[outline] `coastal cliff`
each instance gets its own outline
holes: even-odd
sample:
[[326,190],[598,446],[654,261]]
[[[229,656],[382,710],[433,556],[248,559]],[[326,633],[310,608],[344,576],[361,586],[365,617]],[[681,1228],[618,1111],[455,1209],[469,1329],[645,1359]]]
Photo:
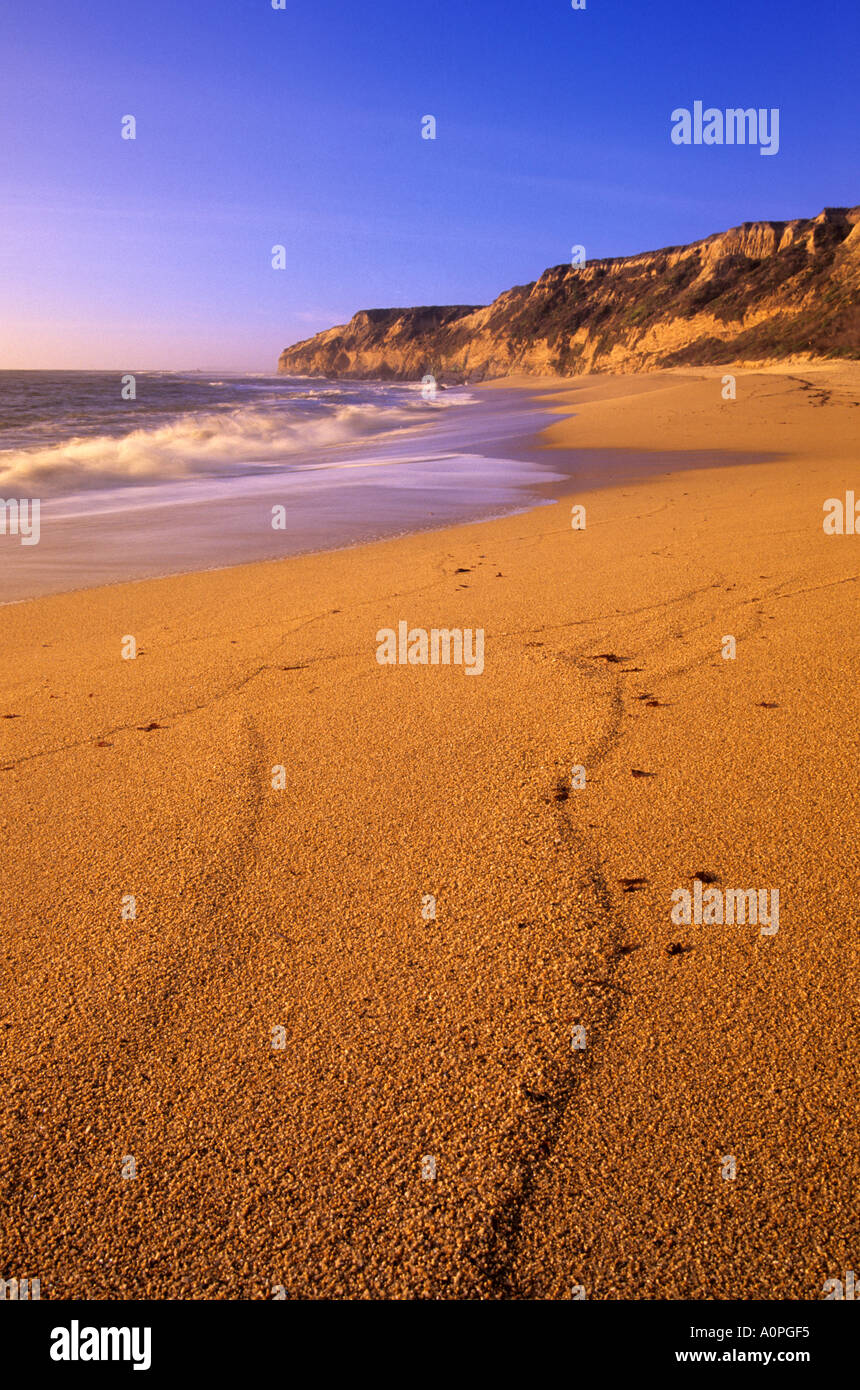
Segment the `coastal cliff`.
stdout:
[[571,375],[597,371],[643,371],[674,366],[729,362],[756,364],[802,357],[860,357],[860,208],[828,208],[813,219],[751,222],[686,246],[550,268],[535,282],[505,291],[491,304],[363,310],[349,321],[285,349],[279,357],[279,373],[359,378],[419,380],[429,372],[441,380],[476,381],[518,373]]

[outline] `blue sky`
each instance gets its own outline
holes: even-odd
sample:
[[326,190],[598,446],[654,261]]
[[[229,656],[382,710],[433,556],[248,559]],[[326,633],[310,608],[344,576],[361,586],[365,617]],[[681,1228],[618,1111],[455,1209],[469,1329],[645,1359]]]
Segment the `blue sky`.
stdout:
[[[87,0],[86,4],[47,2],[4,6],[0,23],[3,76],[0,101],[0,366],[273,370],[283,346],[348,318],[359,308],[428,303],[481,303],[563,261],[582,243],[589,259],[683,243],[747,220],[815,215],[823,206],[859,203],[857,98],[860,9],[855,0],[728,0],[709,6],[690,0],[586,0],[586,11],[573,11],[569,0],[434,0],[429,6],[402,0],[288,0],[282,12],[265,0]],[[713,107],[780,107],[780,151],[771,158],[750,147],[677,147],[669,139],[671,111],[700,99]],[[136,116],[137,140],[121,140],[121,118]],[[421,139],[421,117],[436,117],[437,140]],[[274,244],[286,246],[286,270],[270,267]]]

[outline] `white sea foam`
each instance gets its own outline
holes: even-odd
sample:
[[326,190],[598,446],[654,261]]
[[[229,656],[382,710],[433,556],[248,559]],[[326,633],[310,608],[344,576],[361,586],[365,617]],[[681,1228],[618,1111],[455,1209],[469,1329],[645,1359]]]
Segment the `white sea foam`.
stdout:
[[359,404],[342,405],[322,415],[305,416],[301,411],[245,406],[185,414],[168,424],[115,436],[78,437],[46,447],[0,452],[0,495],[14,494],[47,496],[95,488],[113,487],[150,481],[235,476],[288,463],[292,455],[313,452],[426,423],[432,407],[419,409]]

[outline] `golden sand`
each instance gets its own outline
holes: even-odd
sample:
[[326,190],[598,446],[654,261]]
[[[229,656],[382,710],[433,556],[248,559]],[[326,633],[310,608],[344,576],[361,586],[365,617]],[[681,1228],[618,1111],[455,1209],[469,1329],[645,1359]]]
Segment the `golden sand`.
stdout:
[[[658,476],[507,518],[342,551],[44,598],[2,609],[2,1044],[7,1082],[0,1147],[2,1276],[40,1277],[43,1298],[564,1297],[813,1299],[851,1264],[858,849],[858,536],[823,533],[823,502],[859,490],[860,369],[848,365],[737,373],[737,400],[722,400],[720,371],[523,384],[553,398],[560,418],[545,434],[550,447],[768,450],[773,462]],[[779,928],[672,923],[672,894],[699,875],[718,888],[779,888]],[[485,629],[485,668],[378,665],[376,632],[411,627]],[[585,530],[570,527],[575,502],[586,506]],[[137,639],[137,659],[121,658],[125,637]]]

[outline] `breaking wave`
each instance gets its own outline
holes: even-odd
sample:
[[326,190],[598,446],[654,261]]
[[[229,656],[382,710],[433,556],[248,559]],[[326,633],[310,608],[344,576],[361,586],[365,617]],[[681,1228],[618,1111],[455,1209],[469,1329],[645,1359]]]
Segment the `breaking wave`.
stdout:
[[48,446],[0,452],[0,495],[48,496],[98,488],[130,486],[154,481],[237,476],[282,467],[299,466],[302,453],[319,458],[320,450],[428,424],[438,406],[417,400],[397,406],[362,403],[346,404],[310,416],[295,407],[242,406],[187,413],[169,423],[124,434],[78,437]]

